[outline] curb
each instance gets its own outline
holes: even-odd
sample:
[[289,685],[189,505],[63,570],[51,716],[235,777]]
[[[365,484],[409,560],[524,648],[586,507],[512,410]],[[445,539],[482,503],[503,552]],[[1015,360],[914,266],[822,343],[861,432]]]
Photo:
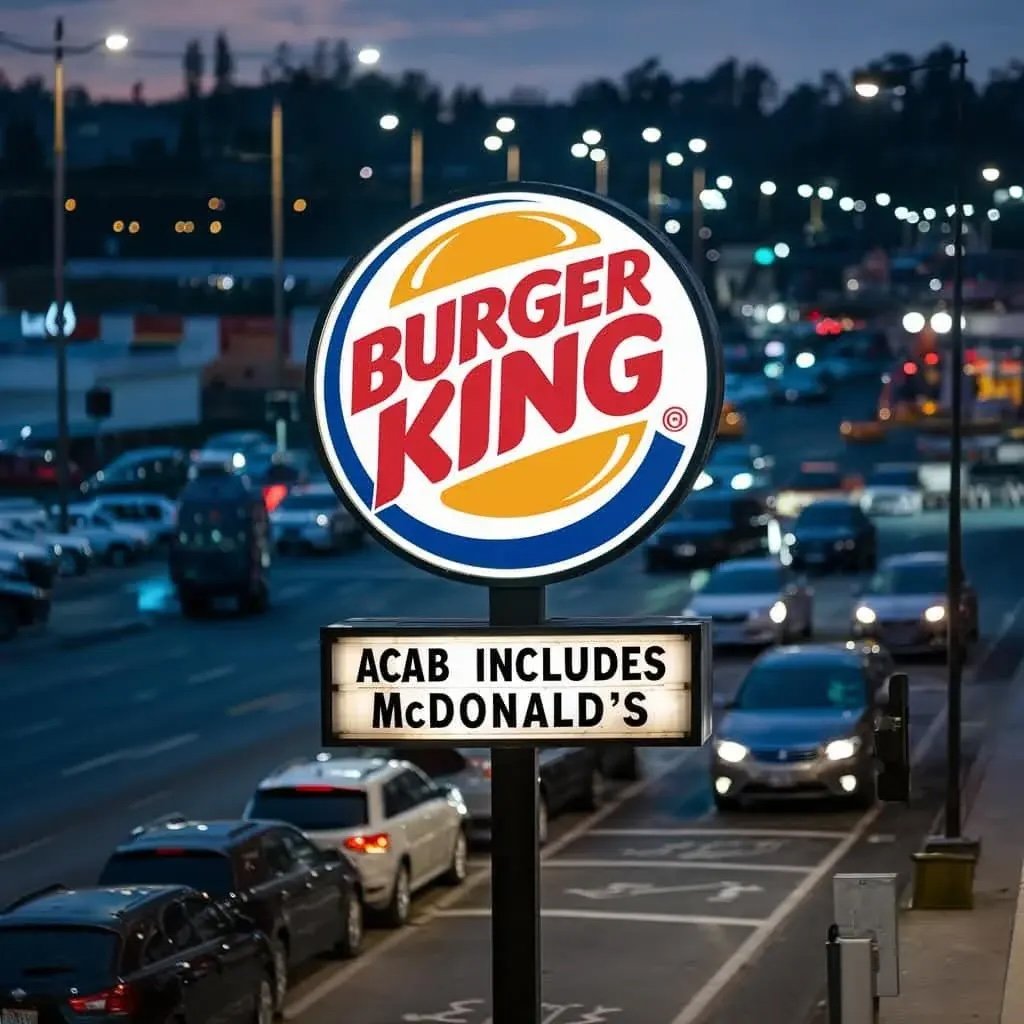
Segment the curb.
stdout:
[[62,649],[78,649],[146,631],[153,628],[153,624],[149,619],[131,618],[126,620],[116,621],[103,627],[87,630],[67,633],[57,638],[57,646]]

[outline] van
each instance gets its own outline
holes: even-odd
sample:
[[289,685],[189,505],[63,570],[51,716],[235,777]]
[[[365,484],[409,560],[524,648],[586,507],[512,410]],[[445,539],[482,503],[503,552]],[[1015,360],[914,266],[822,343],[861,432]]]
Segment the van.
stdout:
[[196,617],[206,612],[214,599],[229,598],[236,600],[240,611],[255,614],[265,611],[269,602],[269,570],[271,561],[268,516],[262,496],[245,478],[228,473],[204,474],[191,481],[182,492],[176,529],[170,550],[170,573],[183,614],[188,617]]

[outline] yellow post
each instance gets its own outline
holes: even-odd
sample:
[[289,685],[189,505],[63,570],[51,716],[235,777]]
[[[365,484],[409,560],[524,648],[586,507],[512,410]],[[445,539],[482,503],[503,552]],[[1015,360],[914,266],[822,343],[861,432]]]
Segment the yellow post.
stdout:
[[595,162],[595,190],[597,194],[604,196],[608,196],[608,180],[609,170],[608,165],[609,161],[606,155],[604,159]]
[[410,141],[410,205],[414,207],[419,206],[423,201],[423,137],[421,129],[413,129]]
[[520,149],[518,145],[514,144],[508,144],[506,152],[506,179],[513,182],[520,180]]

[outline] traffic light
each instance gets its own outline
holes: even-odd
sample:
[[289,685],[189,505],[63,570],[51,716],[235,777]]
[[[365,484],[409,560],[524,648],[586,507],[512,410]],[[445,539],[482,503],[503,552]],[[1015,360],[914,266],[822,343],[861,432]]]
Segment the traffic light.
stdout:
[[769,266],[773,264],[775,260],[775,253],[771,247],[758,247],[754,253],[754,262],[761,266]]
[[881,765],[877,777],[877,797],[884,802],[908,802],[910,793],[909,700],[909,683],[906,673],[893,673],[889,678],[886,698],[874,729],[875,756]]

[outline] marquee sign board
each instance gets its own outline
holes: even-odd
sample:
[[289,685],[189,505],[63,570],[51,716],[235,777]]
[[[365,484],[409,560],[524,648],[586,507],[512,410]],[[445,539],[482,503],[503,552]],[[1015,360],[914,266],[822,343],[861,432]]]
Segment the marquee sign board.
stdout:
[[323,745],[402,745],[559,746],[603,742],[655,745],[701,745],[709,738],[711,723],[709,626],[705,623],[667,617],[648,619],[577,619],[521,629],[495,627],[476,621],[354,619],[321,629]]

